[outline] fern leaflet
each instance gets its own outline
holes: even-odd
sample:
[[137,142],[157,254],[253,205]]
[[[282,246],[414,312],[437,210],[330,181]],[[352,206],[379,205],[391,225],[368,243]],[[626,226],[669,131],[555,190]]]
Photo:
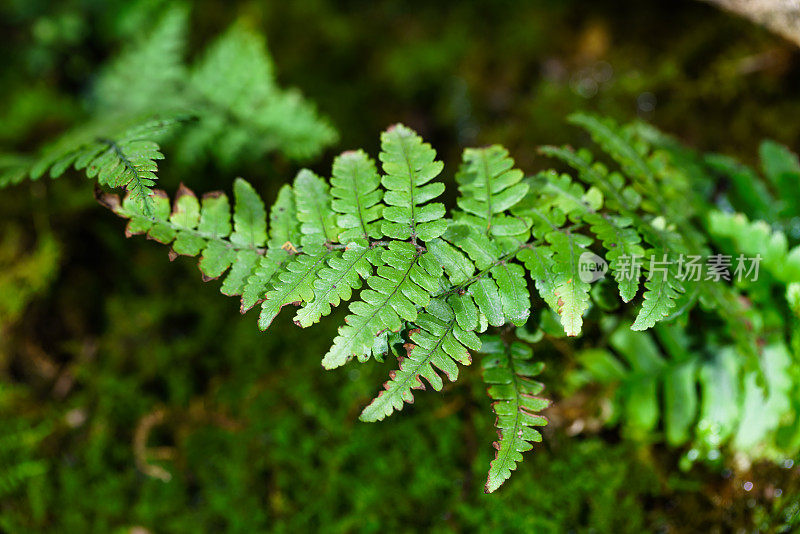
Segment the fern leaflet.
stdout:
[[542,384],[531,379],[542,371],[543,364],[530,361],[532,357],[532,349],[521,343],[506,344],[499,336],[482,336],[482,351],[487,354],[482,361],[484,383],[489,384],[488,393],[489,397],[494,400],[493,409],[497,417],[495,425],[498,429],[499,440],[493,444],[497,451],[495,458],[491,463],[485,489],[487,493],[493,492],[511,476],[511,472],[516,469],[517,463],[522,461],[522,453],[532,449],[531,442],[538,442],[542,440],[541,434],[533,427],[547,425],[547,419],[535,414],[550,405],[550,401],[536,396],[545,388]]

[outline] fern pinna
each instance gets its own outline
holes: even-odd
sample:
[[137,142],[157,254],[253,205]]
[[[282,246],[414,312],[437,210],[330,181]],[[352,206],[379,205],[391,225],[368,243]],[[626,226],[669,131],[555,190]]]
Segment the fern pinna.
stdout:
[[[129,195],[124,198],[102,193],[100,201],[128,220],[127,235],[142,234],[170,246],[173,255],[200,256],[199,266],[205,280],[224,276],[222,293],[240,296],[242,312],[260,304],[259,328],[267,329],[285,305],[295,305],[294,323],[301,327],[311,326],[346,301],[349,311],[322,363],[329,370],[356,359],[362,362],[405,348],[382,391],[361,411],[361,421],[379,421],[413,402],[413,389],[443,389],[443,376],[455,382],[461,365],[471,365],[471,352],[485,352],[483,376],[494,404],[499,435],[496,458],[491,464],[486,491],[497,490],[540,435],[533,427],[547,423],[538,413],[548,405],[539,395],[542,385],[530,379],[541,370],[525,346],[489,332],[496,327],[525,324],[532,312],[529,277],[542,301],[556,312],[566,335],[577,336],[592,302],[589,283],[581,275],[581,256],[591,251],[605,252],[623,301],[630,301],[639,293],[641,278],[646,278],[641,305],[631,328],[643,330],[702,299],[708,308],[725,301],[732,288],[719,289],[703,282],[682,283],[671,268],[659,275],[648,260],[679,253],[703,253],[708,245],[690,221],[692,207],[660,213],[665,198],[688,193],[690,181],[677,175],[667,190],[660,182],[660,173],[670,172],[659,153],[643,142],[646,133],[578,114],[573,120],[585,127],[620,165],[623,173],[610,171],[587,152],[546,146],[543,151],[575,168],[581,181],[552,170],[525,177],[504,148],[497,146],[466,150],[456,176],[459,196],[449,218],[439,198],[446,187],[439,179],[444,167],[433,148],[408,127],[398,124],[382,133],[379,166],[363,151],[348,151],[335,158],[330,182],[306,169],[299,172],[291,186],[284,185],[268,214],[264,202],[245,180],[235,180],[233,206],[225,193],[210,193],[199,199],[183,185],[171,205],[164,193],[154,191],[150,215]],[[643,276],[623,260],[642,257]],[[735,311],[725,312],[735,322]]]

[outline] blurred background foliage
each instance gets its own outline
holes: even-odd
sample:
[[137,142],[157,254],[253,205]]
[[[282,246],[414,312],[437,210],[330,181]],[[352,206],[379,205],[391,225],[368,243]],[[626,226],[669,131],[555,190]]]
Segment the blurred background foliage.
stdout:
[[[0,530],[12,532],[366,531],[461,530],[540,532],[669,532],[749,530],[791,531],[800,510],[800,490],[793,458],[780,465],[737,463],[677,470],[682,451],[628,441],[590,419],[603,395],[584,390],[560,401],[570,351],[556,339],[536,353],[550,366],[544,378],[556,402],[545,437],[498,495],[481,494],[493,423],[480,380],[450,385],[447,397],[425,394],[390,422],[359,425],[355,417],[392,365],[355,366],[324,373],[318,363],[333,335],[334,320],[323,322],[312,335],[285,326],[260,335],[253,316],[239,317],[237,302],[220,296],[215,284],[203,284],[191,260],[168,261],[163,250],[144,241],[120,239],[121,222],[95,205],[89,184],[75,173],[68,179],[19,185],[0,194]],[[763,136],[797,147],[800,110],[800,56],[793,46],[757,27],[697,2],[468,1],[450,5],[413,1],[226,2],[201,0],[191,8],[190,57],[236,20],[266,35],[280,84],[299,88],[337,128],[341,140],[322,157],[305,163],[324,174],[334,153],[357,146],[376,153],[378,131],[399,120],[417,129],[453,165],[464,146],[503,142],[527,172],[542,167],[535,149],[538,144],[586,143],[563,119],[581,108],[625,120],[642,117],[698,149],[730,154],[750,164]],[[0,153],[30,151],[78,121],[93,104],[91,88],[103,64],[152,24],[167,2],[5,0],[0,7]],[[191,164],[170,159],[167,145],[160,186],[173,192],[182,180],[196,190],[229,189],[235,175],[245,176],[271,200],[299,164],[279,155],[220,167],[210,160]]]

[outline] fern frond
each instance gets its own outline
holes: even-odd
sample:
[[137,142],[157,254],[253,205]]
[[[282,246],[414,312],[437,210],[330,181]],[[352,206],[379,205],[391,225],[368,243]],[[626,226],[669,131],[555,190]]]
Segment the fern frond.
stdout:
[[442,172],[443,162],[436,160],[436,151],[413,131],[400,123],[391,127],[381,135],[381,149],[380,158],[385,175],[380,182],[387,189],[383,199],[387,206],[383,211],[382,231],[386,236],[396,239],[411,239],[413,243],[418,239],[427,242],[443,234],[446,228],[444,205],[438,202],[427,203],[442,194],[445,186],[442,182],[430,182]]
[[482,336],[482,350],[486,355],[482,361],[484,383],[489,384],[488,393],[489,397],[494,400],[493,409],[497,417],[496,424],[499,440],[493,444],[497,451],[495,458],[491,463],[485,488],[486,493],[494,492],[511,476],[511,472],[516,469],[517,463],[523,460],[522,453],[532,449],[532,442],[541,442],[542,436],[534,427],[547,425],[547,420],[536,413],[549,406],[550,401],[537,396],[544,390],[544,385],[531,379],[543,371],[543,363],[530,361],[533,354],[530,348],[518,341],[507,345],[499,336]]
[[183,63],[188,19],[186,9],[179,6],[167,10],[148,35],[132,45],[107,67],[95,86],[93,103],[98,118],[64,134],[44,151],[29,167],[16,163],[0,176],[0,187],[18,182],[28,175],[35,180],[49,170],[52,177],[60,176],[72,165],[103,185],[126,188],[144,207],[146,214],[152,209],[148,197],[156,179],[156,160],[163,158],[158,146],[167,130],[178,132],[177,141],[185,161],[193,161],[208,153],[214,154],[219,162],[228,164],[276,150],[294,158],[305,158],[316,154],[336,139],[336,132],[297,91],[280,89],[275,82],[271,61],[259,36],[236,25],[212,45],[198,64],[190,68]]
[[[128,234],[141,233],[172,246],[173,254],[199,255],[204,278],[224,277],[221,292],[241,296],[243,312],[260,303],[259,327],[267,329],[285,305],[298,305],[293,321],[300,327],[311,326],[346,301],[349,311],[322,363],[328,369],[398,351],[400,343],[407,349],[378,396],[361,413],[363,421],[379,421],[414,401],[413,390],[429,386],[437,391],[459,376],[458,364],[470,364],[469,350],[485,350],[484,375],[498,420],[497,456],[491,464],[485,491],[495,491],[541,435],[533,428],[546,422],[536,413],[549,404],[536,396],[543,387],[530,379],[541,371],[524,345],[476,335],[494,327],[525,324],[532,311],[525,269],[542,298],[558,315],[565,334],[579,336],[592,297],[602,311],[608,310],[604,285],[594,292],[581,269],[586,254],[604,250],[624,302],[631,300],[639,290],[638,271],[621,260],[638,261],[648,276],[637,318],[610,336],[611,352],[598,347],[580,358],[589,372],[597,369],[607,382],[621,383],[629,426],[643,435],[654,430],[659,420],[659,398],[664,398],[664,427],[668,442],[678,445],[690,439],[697,410],[697,374],[720,375],[689,353],[685,334],[667,323],[699,301],[704,312],[716,311],[741,355],[777,319],[747,316],[737,288],[703,282],[681,284],[674,261],[680,254],[710,254],[711,247],[693,220],[706,200],[693,198],[682,215],[676,197],[691,194],[691,173],[679,170],[671,152],[630,129],[581,115],[575,120],[587,127],[627,174],[607,170],[587,152],[551,147],[542,150],[574,166],[582,183],[550,170],[525,179],[502,147],[466,150],[457,178],[460,194],[450,219],[438,199],[445,189],[437,179],[443,168],[432,147],[406,126],[395,125],[381,135],[380,172],[364,151],[346,152],[334,160],[331,182],[304,169],[290,186],[282,188],[268,218],[264,203],[246,181],[236,180],[233,210],[225,194],[206,195],[201,202],[183,187],[172,205],[161,191],[149,194],[153,212],[145,213],[129,195],[122,201],[111,195],[101,197],[118,214],[129,219]],[[785,235],[735,216],[713,213],[706,223],[726,249],[739,247],[768,256],[767,266],[780,281],[800,283],[800,253],[790,252]],[[744,364],[740,370],[752,380],[748,393],[780,416],[785,397],[770,401],[760,389],[756,373]],[[558,335],[556,313],[541,314],[540,329]],[[630,331],[654,327],[667,359],[648,335]],[[679,173],[680,188],[670,193],[664,185],[670,173]],[[600,328],[611,334],[620,322],[600,321]],[[785,366],[785,357],[777,358],[770,380]],[[656,213],[659,200],[672,203],[663,216]],[[252,74],[264,83],[266,65]],[[798,299],[793,285],[789,295],[793,307]],[[660,269],[649,260],[668,260]]]
[[[259,326],[262,330],[267,329],[284,305],[307,305],[316,299],[315,282],[320,271],[327,267],[329,261],[337,261],[341,256],[342,252],[328,247],[337,241],[339,232],[331,206],[331,198],[328,185],[323,179],[304,169],[299,172],[295,180],[293,189],[295,200],[296,217],[300,224],[300,241],[303,246],[303,252],[287,263],[272,281],[273,289],[265,294],[259,319]],[[298,317],[298,321],[306,321],[312,318]],[[321,305],[329,305],[336,301],[332,299]],[[350,284],[356,282],[349,279]]]
[[569,175],[549,171],[541,173],[537,176],[539,201],[541,207],[556,208],[574,222],[579,222],[588,214],[594,213],[601,208],[603,199],[598,189],[592,189],[588,191],[579,183],[573,181]]
[[578,176],[583,182],[596,187],[603,193],[606,204],[614,210],[629,216],[633,215],[632,211],[638,209],[642,196],[625,183],[625,179],[619,172],[611,172],[601,163],[592,161],[592,156],[590,151],[583,149],[576,151],[569,147],[542,146],[538,150],[543,154],[561,160],[578,172]]
[[550,307],[560,315],[563,328],[566,334],[573,337],[579,334],[583,323],[582,315],[588,310],[590,285],[580,278],[580,258],[594,240],[563,226],[568,212],[572,222],[579,221],[585,214],[594,212],[599,200],[590,196],[577,184],[572,183],[567,176],[559,176],[554,173],[544,173],[537,177],[533,191],[536,198],[529,198],[522,202],[515,213],[531,219],[533,236],[549,244],[538,242],[527,245],[521,249],[517,257],[525,264],[541,296]]
[[425,312],[420,313],[415,323],[417,327],[410,333],[410,342],[406,344],[407,357],[400,359],[399,370],[390,372],[390,380],[384,384],[384,390],[361,412],[360,420],[370,422],[381,420],[402,408],[405,403],[414,403],[412,389],[426,389],[420,377],[424,378],[435,391],[440,391],[444,385],[437,369],[451,381],[458,380],[458,368],[456,364],[469,365],[472,359],[467,349],[480,350],[481,344],[478,337],[472,332],[460,330],[454,312],[439,298],[430,302]]
[[[610,216],[590,211],[581,217],[599,238],[608,252],[609,267],[618,283],[622,299],[627,302],[636,295],[639,285],[638,270],[629,266],[634,260],[648,266],[650,257],[674,262],[679,253],[706,252],[702,244],[694,240],[700,236],[682,223],[683,236],[667,228],[663,217],[659,216],[646,220],[634,210],[640,205],[641,195],[626,187],[624,176],[611,174],[600,164],[591,165],[591,158],[585,150],[578,153],[566,148],[546,147],[541,150],[546,154],[559,158],[577,170],[583,179],[597,186],[619,212],[619,216]],[[615,159],[649,200],[641,205],[648,211],[655,211],[665,202],[657,183],[657,174],[648,154],[648,146],[636,138],[629,129],[619,127],[610,121],[583,114],[571,116],[571,121],[584,127],[599,144]],[[677,278],[674,265],[663,276],[660,271],[645,284],[644,301],[632,327],[637,330],[649,329],[657,322],[671,316],[670,312],[685,289]],[[643,236],[653,247],[647,254],[641,245]],[[687,218],[689,210],[683,210],[681,217],[675,216],[679,224]],[[622,257],[627,260],[624,267],[620,262]]]
[[460,194],[456,204],[469,215],[461,218],[466,222],[474,224],[490,235],[499,236],[508,236],[521,234],[527,230],[527,224],[521,219],[503,214],[518,203],[528,192],[529,185],[522,182],[523,172],[513,168],[514,160],[510,158],[506,149],[497,145],[481,149],[466,149],[463,154],[463,161],[456,177]]
[[[637,294],[639,286],[639,276],[633,276],[622,262],[635,257],[640,258],[645,254],[641,244],[642,238],[633,226],[634,220],[643,223],[635,214],[631,217],[608,214],[599,211],[601,206],[600,189],[585,191],[579,184],[572,182],[568,176],[545,173],[546,189],[556,195],[550,200],[558,209],[568,215],[571,220],[589,223],[590,229],[600,240],[605,250],[609,269],[617,282],[622,300],[627,303]],[[589,168],[580,156],[558,149],[550,149],[548,153],[556,153],[568,159],[583,170],[584,175],[588,173],[594,174],[592,180],[617,199],[617,204],[627,205],[619,186],[615,186],[607,181],[600,172]]]

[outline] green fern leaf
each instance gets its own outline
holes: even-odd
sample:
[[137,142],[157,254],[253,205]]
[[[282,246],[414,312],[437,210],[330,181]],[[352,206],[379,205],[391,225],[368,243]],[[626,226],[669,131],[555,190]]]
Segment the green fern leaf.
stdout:
[[[646,289],[643,300],[642,306],[631,328],[635,330],[645,330],[652,327],[658,322],[670,316],[671,310],[676,306],[676,299],[686,290],[678,278],[673,264],[666,267],[665,272],[650,272],[650,279],[646,281],[644,285]],[[650,261],[645,261],[644,265],[646,269]]]
[[110,187],[121,187],[126,189],[133,200],[139,204],[145,214],[152,214],[153,207],[150,197],[156,177],[157,166],[156,161],[164,158],[158,146],[153,140],[185,119],[184,114],[160,117],[110,118],[68,132],[44,150],[40,158],[30,169],[31,178],[36,180],[49,170],[50,176],[55,178],[61,175],[71,166],[78,170],[86,169],[87,177],[97,179],[98,183]]
[[555,231],[548,234],[546,238],[551,245],[553,252],[553,274],[554,294],[557,298],[557,305],[555,309],[561,318],[561,322],[565,332],[569,336],[575,336],[580,333],[583,322],[582,316],[588,310],[590,285],[580,278],[580,270],[579,259],[581,255],[592,242],[592,238],[567,231]]
[[467,222],[474,223],[488,234],[499,236],[517,235],[527,231],[527,226],[522,219],[508,216],[503,213],[518,203],[527,194],[529,187],[527,183],[522,183],[523,173],[517,169],[513,169],[514,161],[503,147],[496,145],[483,149],[466,149],[463,154],[463,162],[456,177],[461,195],[457,201],[459,207],[471,216],[462,218]]
[[571,176],[564,174],[559,174],[552,171],[541,173],[537,177],[541,185],[537,188],[540,196],[538,201],[549,209],[554,208],[565,214],[572,221],[579,222],[585,215],[596,212],[602,206],[602,197],[597,189],[590,189],[591,193],[587,192],[581,184],[572,181]]
[[[460,331],[457,338],[454,331],[459,329],[454,312],[439,299],[431,301],[425,312],[420,313],[415,322],[417,328],[410,335],[411,343],[406,345],[407,357],[400,360],[399,370],[390,373],[390,380],[385,383],[383,391],[361,412],[360,420],[370,422],[382,420],[397,410],[401,410],[405,402],[414,403],[412,389],[426,389],[420,377],[423,377],[434,390],[440,391],[444,385],[437,369],[451,381],[458,380],[458,368],[454,362],[468,365],[472,362],[468,349],[480,350],[480,340],[471,332]],[[459,339],[467,338],[469,345],[465,346]]]
[[591,152],[585,149],[576,151],[569,147],[542,146],[538,150],[543,154],[560,160],[576,170],[581,180],[586,183],[599,188],[602,192],[609,207],[630,216],[630,210],[635,210],[639,205],[641,198],[639,194],[629,187],[625,187],[625,178],[617,172],[609,173],[608,169],[601,163],[597,162],[593,163]]
[[95,102],[101,112],[152,112],[177,109],[190,112],[197,120],[182,130],[177,138],[180,157],[189,163],[209,154],[213,155],[225,166],[249,158],[255,159],[269,151],[277,150],[293,158],[306,158],[317,154],[327,145],[336,140],[336,133],[327,120],[320,118],[312,105],[295,90],[282,90],[276,83],[272,62],[265,49],[263,38],[237,23],[210,45],[196,64],[190,67],[185,64],[184,52],[188,22],[187,9],[182,5],[169,8],[148,33],[126,48],[105,70],[94,87]]
[[267,237],[266,211],[262,200],[249,183],[240,178],[234,181],[235,210],[233,214],[234,230],[230,237],[232,243],[251,249],[265,246]]
[[336,224],[334,213],[331,207],[331,198],[328,186],[325,181],[307,169],[299,171],[294,183],[294,189],[298,221],[302,222],[300,228],[302,235],[301,242],[304,246],[309,244],[336,243],[338,239],[339,229]]
[[591,225],[590,229],[601,241],[607,251],[606,258],[609,264],[609,268],[618,284],[620,295],[624,302],[628,302],[637,294],[639,287],[639,276],[632,276],[623,264],[623,259],[630,261],[635,257],[640,258],[644,256],[644,250],[641,244],[641,237],[635,229],[631,227],[632,221],[627,217],[601,214],[587,214],[583,219]]
[[493,408],[497,418],[495,425],[498,430],[499,440],[493,444],[497,450],[495,458],[491,463],[485,488],[486,493],[494,492],[510,477],[518,462],[523,460],[522,453],[532,449],[531,442],[539,442],[542,438],[540,433],[532,427],[547,425],[547,419],[535,414],[550,405],[550,401],[536,396],[545,388],[542,384],[530,379],[542,372],[543,364],[531,361],[533,351],[525,345],[517,342],[507,345],[497,336],[482,336],[482,351],[487,354],[482,361],[484,383],[489,384],[488,393],[489,397],[494,400]]
[[[171,255],[200,256],[198,264],[205,280],[215,279],[229,271],[221,286],[221,293],[232,296],[242,294],[248,287],[248,280],[252,278],[266,279],[265,286],[289,255],[283,249],[266,249],[266,212],[262,201],[250,184],[239,178],[234,184],[235,202],[232,216],[228,197],[220,192],[204,195],[201,204],[191,190],[181,184],[170,212],[169,198],[161,191],[155,190],[150,198],[152,210],[148,216],[129,193],[122,202],[116,195],[104,194],[98,199],[118,215],[129,220],[125,235],[147,234],[149,238],[172,246]],[[252,302],[245,308],[243,296],[243,312],[253,306]]]
[[378,239],[382,237],[380,220],[384,206],[380,202],[383,194],[380,188],[380,181],[375,164],[362,150],[345,152],[334,160],[331,182],[331,192],[334,198],[332,206],[339,215],[337,219],[338,224],[343,230],[339,237],[344,244],[357,239]]
[[553,251],[550,247],[544,246],[532,246],[521,250],[517,255],[518,259],[523,262],[531,277],[540,296],[551,309],[558,310],[558,298],[556,294],[556,278],[553,272],[554,264],[553,255]]
[[381,135],[381,149],[380,158],[385,175],[381,181],[387,191],[384,196],[384,202],[388,205],[383,211],[382,233],[389,237],[401,240],[407,239],[429,241],[443,234],[446,228],[444,204],[427,202],[441,195],[444,190],[444,183],[431,181],[442,172],[443,163],[435,159],[437,153],[412,130],[401,124],[396,124]]
[[[592,196],[592,191],[600,192],[596,188],[585,192],[583,187],[571,181],[570,176],[545,173],[542,177],[546,180],[544,200],[576,222],[583,221],[590,224],[590,229],[600,240],[607,251],[606,258],[609,263],[609,269],[613,274],[618,284],[623,301],[628,302],[637,294],[639,285],[639,278],[626,271],[621,263],[623,259],[629,259],[635,256],[641,258],[644,254],[644,249],[640,246],[641,237],[632,226],[633,220],[628,217],[611,215],[600,212],[601,200]],[[577,159],[583,162],[577,155],[557,149],[553,149],[546,152],[559,154],[572,160]],[[625,203],[615,186],[607,186],[621,203]],[[604,185],[604,179],[595,177],[595,181]]]

